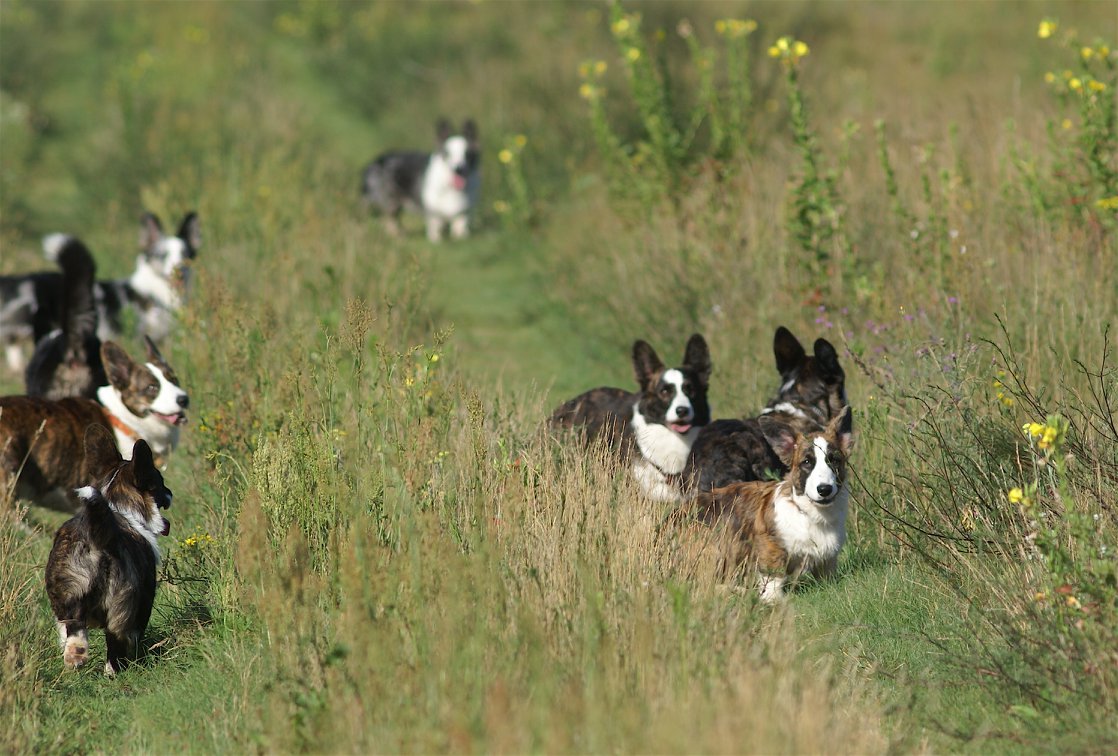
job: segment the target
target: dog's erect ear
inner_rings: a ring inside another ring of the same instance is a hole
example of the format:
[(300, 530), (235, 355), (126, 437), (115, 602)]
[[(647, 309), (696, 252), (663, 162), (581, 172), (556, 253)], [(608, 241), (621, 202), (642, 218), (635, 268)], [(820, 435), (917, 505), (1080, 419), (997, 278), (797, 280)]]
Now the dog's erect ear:
[(101, 425), (90, 425), (86, 430), (84, 440), (84, 458), (82, 472), (82, 480), (89, 483), (96, 483), (122, 462), (114, 434), (108, 429)]
[(200, 222), (196, 212), (192, 211), (185, 215), (180, 225), (177, 236), (186, 242), (189, 247), (187, 257), (193, 259), (196, 255), (198, 250), (201, 246), (202, 242), (200, 227)]
[(794, 430), (780, 420), (763, 414), (758, 421), (765, 439), (785, 466), (790, 467), (792, 463), (797, 441), (797, 435)]
[(648, 390), (653, 377), (664, 369), (664, 365), (652, 347), (646, 341), (639, 340), (634, 343), (632, 353), (634, 371), (636, 379), (642, 391)]
[(700, 382), (705, 389), (709, 386), (709, 379), (712, 368), (708, 346), (704, 338), (701, 334), (696, 333), (691, 336), (687, 343), (683, 363), (685, 367), (695, 372)]
[(836, 383), (845, 379), (844, 372), (839, 364), (836, 350), (830, 342), (823, 338), (818, 338), (814, 344), (814, 354), (824, 379), (829, 383)]
[(848, 405), (827, 424), (826, 435), (834, 439), (844, 455), (848, 455), (853, 448), (854, 442), (852, 430), (852, 408)]
[(131, 384), (131, 374), (134, 367), (134, 363), (127, 353), (113, 341), (105, 341), (101, 347), (101, 354), (107, 377), (111, 385), (119, 391), (125, 390)]
[(452, 127), (449, 121), (445, 118), (439, 118), (436, 123), (436, 134), (440, 147), (452, 134)]
[(472, 146), (476, 146), (479, 139), (478, 128), (475, 121), (472, 119), (468, 119), (463, 123), (462, 134)]
[(145, 334), (144, 339), (147, 357), (149, 362), (160, 364), (166, 364), (164, 359), (153, 340), (149, 336)]
[(133, 473), (137, 486), (143, 490), (150, 490), (162, 484), (162, 477), (155, 465), (153, 454), (147, 442), (142, 438), (135, 442), (132, 452), (132, 461)]
[(806, 352), (796, 337), (786, 328), (780, 325), (775, 332), (773, 348), (777, 369), (783, 379), (787, 381), (801, 366), (806, 358)]
[(163, 236), (163, 228), (160, 219), (154, 214), (146, 211), (141, 218), (139, 242), (141, 250), (145, 252), (150, 252), (156, 246)]

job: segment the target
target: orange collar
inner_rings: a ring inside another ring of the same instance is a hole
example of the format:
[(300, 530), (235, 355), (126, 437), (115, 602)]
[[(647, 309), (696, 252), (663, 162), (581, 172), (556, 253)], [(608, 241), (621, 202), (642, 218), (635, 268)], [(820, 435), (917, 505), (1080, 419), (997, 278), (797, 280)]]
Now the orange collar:
[(134, 442), (140, 438), (136, 431), (125, 423), (119, 418), (113, 414), (106, 408), (102, 408), (106, 419), (112, 427), (129, 437)]

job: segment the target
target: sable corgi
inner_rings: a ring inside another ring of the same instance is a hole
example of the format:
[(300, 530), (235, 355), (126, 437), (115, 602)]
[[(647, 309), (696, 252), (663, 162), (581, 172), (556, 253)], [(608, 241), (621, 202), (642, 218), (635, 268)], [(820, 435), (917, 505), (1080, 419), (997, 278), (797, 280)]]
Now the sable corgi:
[[(683, 477), (693, 491), (707, 491), (736, 482), (770, 479), (781, 476), (787, 471), (786, 465), (771, 446), (759, 422), (761, 417), (780, 423), (792, 432), (805, 433), (822, 430), (847, 404), (844, 373), (833, 345), (821, 337), (814, 342), (814, 354), (809, 356), (793, 334), (781, 325), (774, 334), (774, 354), (782, 382), (778, 392), (758, 417), (743, 419), (719, 419), (703, 429), (692, 448)], [(851, 432), (849, 417), (843, 432)]]
[[(196, 213), (190, 212), (183, 219), (176, 236), (165, 235), (157, 215), (146, 213), (141, 218), (140, 251), (133, 274), (127, 279), (104, 280), (94, 283), (93, 294), (97, 309), (97, 336), (103, 340), (118, 339), (122, 334), (122, 316), (125, 308), (132, 308), (137, 312), (139, 333), (158, 341), (163, 340), (173, 327), (177, 312), (184, 304), (190, 288), (191, 276), (190, 266), (201, 244), (200, 224)], [(66, 287), (63, 273), (54, 270), (25, 274), (0, 276), (0, 341), (5, 345), (8, 367), (18, 372), (25, 366), (21, 342), (30, 341), (36, 343), (54, 330), (63, 327)], [(56, 263), (72, 238), (65, 234), (50, 234), (43, 239), (44, 255)]]
[(108, 383), (100, 353), (101, 341), (97, 335), (98, 316), (94, 296), (96, 266), (89, 251), (81, 241), (75, 238), (65, 238), (57, 259), (63, 272), (62, 327), (39, 340), (25, 374), (26, 395), (57, 399), (73, 396), (92, 398), (96, 395), (97, 388)]
[(363, 172), (362, 191), (366, 206), (375, 208), (386, 216), (388, 231), (395, 236), (400, 233), (399, 217), (405, 208), (416, 209), (424, 215), (428, 240), (438, 242), (449, 224), (451, 236), (457, 239), (468, 237), (470, 214), (477, 202), (480, 185), (480, 146), (477, 127), (473, 120), (466, 120), (459, 135), (454, 133), (448, 120), (440, 119), (436, 125), (438, 147), (434, 153), (415, 151), (391, 151), (381, 154)]
[(82, 666), (89, 658), (88, 629), (103, 628), (106, 634), (107, 657), (104, 672), (112, 677), (137, 655), (139, 644), (150, 617), (156, 591), (156, 572), (161, 556), (156, 537), (169, 535), (170, 524), (159, 511), (172, 505), (172, 492), (166, 487), (145, 440), (137, 441), (127, 462), (118, 452), (115, 438), (103, 427), (96, 424), (89, 427), (84, 439), (85, 479), (90, 483), (76, 491), (82, 510), (58, 529), (46, 567), (46, 589), (56, 621), (66, 667), (72, 669)]
[(693, 334), (687, 343), (682, 365), (668, 370), (650, 345), (639, 340), (633, 344), (632, 356), (639, 392), (607, 387), (593, 389), (566, 402), (554, 411), (548, 423), (554, 428), (576, 428), (583, 430), (587, 443), (601, 436), (608, 445), (618, 450), (647, 494), (656, 501), (678, 501), (680, 497), (680, 476), (692, 445), (701, 428), (711, 421), (707, 395), (711, 365), (707, 344), (700, 334)]
[(53, 508), (71, 512), (79, 505), (73, 490), (84, 482), (81, 478), (85, 431), (91, 425), (102, 426), (115, 437), (122, 456), (129, 457), (135, 441), (143, 438), (162, 463), (177, 444), (180, 426), (186, 422), (185, 410), (189, 404), (188, 396), (152, 342), (148, 340), (148, 363), (136, 364), (115, 342), (104, 342), (101, 352), (110, 383), (98, 389), (96, 401), (83, 398), (48, 399), (22, 396), (0, 397), (0, 495), (10, 494)]
[(847, 463), (852, 444), (852, 433), (840, 430), (848, 421), (849, 408), (830, 421), (822, 432), (798, 433), (776, 419), (761, 417), (760, 425), (788, 471), (782, 480), (741, 482), (701, 493), (670, 518), (673, 525), (682, 526), (690, 522), (699, 522), (712, 530), (714, 548), (720, 561), (720, 571), (724, 579), (743, 570), (759, 573), (760, 598), (767, 602), (781, 598), (786, 581), (801, 574), (832, 575), (846, 537), (845, 525), (848, 506)]

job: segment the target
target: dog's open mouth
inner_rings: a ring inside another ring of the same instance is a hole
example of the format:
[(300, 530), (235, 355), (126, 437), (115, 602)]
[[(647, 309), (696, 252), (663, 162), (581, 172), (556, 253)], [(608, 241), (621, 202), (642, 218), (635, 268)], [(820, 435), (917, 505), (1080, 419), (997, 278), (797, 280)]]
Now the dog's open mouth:
[(455, 189), (460, 191), (466, 188), (466, 177), (456, 174), (452, 178), (453, 185)]
[(169, 415), (153, 411), (154, 415), (169, 425), (185, 425), (187, 422), (187, 418), (185, 412), (180, 412)]
[(159, 534), (164, 537), (169, 536), (171, 526), (170, 521), (163, 517), (163, 525), (162, 532)]
[(692, 425), (688, 423), (673, 423), (668, 426), (675, 432), (681, 434), (686, 434), (692, 427)]

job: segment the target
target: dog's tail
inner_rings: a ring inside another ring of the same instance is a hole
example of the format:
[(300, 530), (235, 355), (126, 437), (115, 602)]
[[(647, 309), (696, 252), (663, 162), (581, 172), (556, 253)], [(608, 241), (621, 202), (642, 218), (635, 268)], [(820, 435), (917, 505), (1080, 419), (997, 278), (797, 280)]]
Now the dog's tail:
[[(97, 387), (107, 382), (100, 359), (100, 345), (97, 336), (98, 316), (94, 292), (96, 265), (88, 248), (78, 238), (62, 234), (52, 234), (43, 239), (44, 252), (48, 258), (55, 259), (62, 270), (63, 280), (60, 316), (61, 327), (40, 339), (26, 370), (25, 379), (28, 395), (52, 398), (74, 395), (92, 396)], [(88, 372), (81, 375), (67, 373), (64, 377), (62, 367), (79, 365), (88, 366)]]

